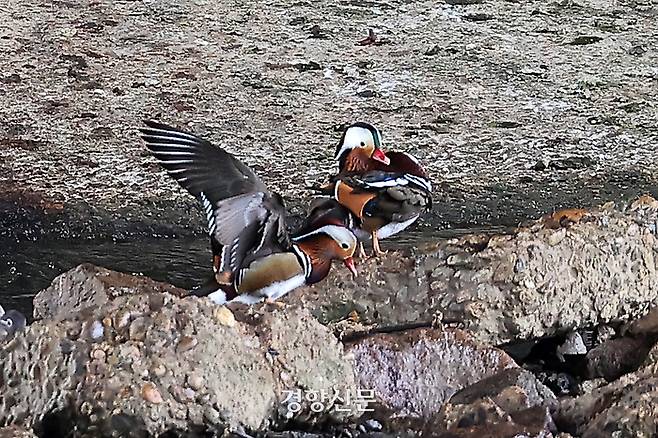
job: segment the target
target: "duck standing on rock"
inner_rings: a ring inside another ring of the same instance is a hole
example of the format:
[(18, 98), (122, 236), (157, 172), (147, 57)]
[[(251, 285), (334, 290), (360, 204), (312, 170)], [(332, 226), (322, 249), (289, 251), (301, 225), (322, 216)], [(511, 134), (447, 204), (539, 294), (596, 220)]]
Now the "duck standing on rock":
[(327, 276), (333, 260), (341, 260), (355, 276), (356, 272), (352, 258), (358, 242), (352, 231), (331, 215), (319, 215), (310, 227), (292, 238), (286, 230), (286, 211), (281, 196), (271, 192), (249, 167), (221, 148), (189, 133), (157, 122), (145, 121), (147, 127), (140, 129), (147, 147), (158, 161), (176, 181), (200, 201), (205, 212), (211, 240), (216, 285), (209, 291), (207, 286), (192, 292), (197, 295), (208, 296), (214, 303), (238, 302), (253, 304), (264, 300), (274, 301), (297, 287), (318, 282)]
[(392, 151), (386, 152), (382, 151), (381, 134), (372, 124), (361, 122), (357, 122), (346, 128), (336, 149), (335, 159), (338, 163), (339, 171), (321, 191), (331, 196), (353, 213), (357, 219), (356, 233), (360, 239), (371, 238), (375, 255), (382, 255), (378, 240), (397, 234), (416, 222), (422, 213), (431, 209), (431, 184), (427, 175), (416, 158), (404, 152)]

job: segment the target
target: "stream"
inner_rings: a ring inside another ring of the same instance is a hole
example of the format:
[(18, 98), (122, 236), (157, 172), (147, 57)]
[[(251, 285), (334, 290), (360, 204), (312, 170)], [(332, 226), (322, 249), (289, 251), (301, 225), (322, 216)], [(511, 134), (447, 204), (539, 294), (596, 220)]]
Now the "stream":
[[(124, 241), (59, 239), (16, 242), (0, 242), (0, 302), (6, 309), (14, 308), (28, 315), (32, 315), (32, 298), (41, 290), (49, 286), (56, 276), (82, 263), (89, 263), (125, 273), (142, 275), (186, 289), (190, 289), (204, 282), (209, 274), (211, 257), (209, 241), (205, 236), (166, 239), (156, 238)], [(385, 240), (382, 244), (382, 249), (405, 249), (423, 242), (432, 241), (438, 238), (448, 238), (470, 233), (488, 233), (503, 232), (507, 229), (501, 226), (482, 228), (438, 229), (427, 226), (418, 226), (399, 236)]]

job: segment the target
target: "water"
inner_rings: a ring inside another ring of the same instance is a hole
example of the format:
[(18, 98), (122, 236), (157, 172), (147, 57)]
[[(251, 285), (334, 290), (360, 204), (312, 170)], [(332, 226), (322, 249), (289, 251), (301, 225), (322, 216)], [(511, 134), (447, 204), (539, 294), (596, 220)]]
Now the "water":
[[(7, 308), (15, 308), (31, 316), (32, 310), (32, 299), (37, 292), (49, 286), (56, 276), (82, 263), (89, 263), (122, 272), (147, 276), (156, 280), (166, 282), (185, 289), (190, 289), (204, 282), (210, 274), (211, 259), (209, 242), (205, 235), (193, 238), (163, 239), (162, 238), (120, 242), (85, 240), (42, 240), (34, 242), (0, 242), (0, 303)], [(448, 238), (472, 232), (505, 232), (503, 227), (458, 229), (437, 229), (425, 225), (382, 242), (382, 249), (402, 249), (440, 238)]]

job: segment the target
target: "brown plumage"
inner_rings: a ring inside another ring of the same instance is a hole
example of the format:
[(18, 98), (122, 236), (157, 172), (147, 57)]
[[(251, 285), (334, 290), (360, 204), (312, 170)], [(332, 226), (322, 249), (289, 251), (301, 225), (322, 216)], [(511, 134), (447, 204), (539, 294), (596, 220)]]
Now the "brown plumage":
[(415, 158), (403, 152), (384, 152), (381, 148), (381, 136), (378, 130), (370, 124), (359, 122), (350, 126), (345, 130), (337, 147), (335, 157), (339, 165), (339, 172), (331, 180), (331, 184), (321, 190), (332, 196), (355, 215), (359, 222), (356, 231), (359, 238), (371, 237), (375, 254), (380, 253), (378, 240), (395, 234), (403, 230), (416, 221), (424, 211), (431, 209), (431, 184), (426, 173)]

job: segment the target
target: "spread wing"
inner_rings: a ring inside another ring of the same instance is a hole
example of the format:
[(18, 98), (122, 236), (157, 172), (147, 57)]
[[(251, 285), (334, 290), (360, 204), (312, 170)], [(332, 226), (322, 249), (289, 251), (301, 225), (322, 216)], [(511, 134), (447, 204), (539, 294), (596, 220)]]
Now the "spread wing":
[(230, 197), (252, 192), (267, 192), (267, 188), (251, 169), (223, 149), (205, 140), (186, 132), (167, 125), (151, 121), (144, 121), (147, 127), (140, 130), (147, 147), (158, 161), (178, 183), (201, 201), (200, 192), (204, 193), (207, 199), (214, 203)]
[(281, 198), (271, 193), (251, 169), (227, 152), (205, 140), (173, 127), (146, 120), (147, 127), (140, 130), (147, 147), (168, 173), (201, 202), (206, 216), (214, 255), (219, 258), (219, 270), (233, 273), (244, 264), (258, 257), (288, 249), (291, 245), (289, 236), (285, 226), (286, 211)]
[(207, 199), (203, 201), (204, 207), (209, 223), (209, 230), (212, 238), (215, 255), (219, 257), (219, 271), (232, 272), (255, 259), (286, 250), (291, 246), (285, 223), (286, 210), (279, 198), (263, 192), (256, 192), (230, 198), (213, 204)]

